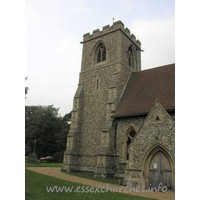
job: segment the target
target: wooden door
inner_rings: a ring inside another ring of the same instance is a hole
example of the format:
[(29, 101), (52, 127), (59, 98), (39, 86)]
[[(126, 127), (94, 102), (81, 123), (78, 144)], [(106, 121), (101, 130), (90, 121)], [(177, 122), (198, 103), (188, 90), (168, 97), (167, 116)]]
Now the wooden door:
[(166, 156), (161, 152), (159, 151), (152, 159), (150, 163), (149, 170), (149, 185), (150, 183), (152, 187), (158, 187), (158, 186), (161, 182), (163, 185), (161, 186), (167, 186), (169, 189), (172, 188), (172, 172), (170, 163)]

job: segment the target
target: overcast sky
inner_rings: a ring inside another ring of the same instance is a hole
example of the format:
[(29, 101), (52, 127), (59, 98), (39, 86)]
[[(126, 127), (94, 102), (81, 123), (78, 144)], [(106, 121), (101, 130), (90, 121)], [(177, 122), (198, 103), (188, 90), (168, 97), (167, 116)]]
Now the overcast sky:
[(25, 3), (25, 74), (28, 78), (25, 85), (30, 88), (25, 103), (27, 105), (53, 105), (61, 110), (58, 112), (63, 116), (72, 110), (73, 97), (77, 89), (81, 65), (82, 47), (80, 43), (83, 39), (83, 34), (87, 33), (99, 28), (101, 31), (103, 26), (108, 25), (112, 25), (114, 16), (114, 21), (121, 20), (130, 30), (142, 44), (142, 49), (146, 52), (142, 52), (142, 70), (147, 69), (163, 65), (170, 64), (175, 62), (175, 0), (100, 0), (102, 1), (91, 0), (26, 0)]

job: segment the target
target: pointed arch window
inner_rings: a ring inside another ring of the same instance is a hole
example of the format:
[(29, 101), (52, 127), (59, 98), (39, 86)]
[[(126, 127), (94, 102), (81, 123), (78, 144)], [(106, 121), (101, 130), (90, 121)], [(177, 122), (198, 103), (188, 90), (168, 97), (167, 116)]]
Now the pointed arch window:
[(131, 140), (129, 136), (128, 139), (126, 142), (126, 147), (127, 145), (126, 152), (126, 160), (129, 160), (129, 149), (131, 142)]
[(101, 42), (97, 49), (97, 63), (103, 62), (106, 61), (106, 49), (104, 44), (102, 43)]
[(127, 131), (125, 135), (124, 142), (124, 160), (127, 161), (129, 160), (129, 151), (132, 139), (135, 137), (136, 132), (133, 128), (132, 125)]
[(131, 47), (129, 47), (128, 52), (128, 64), (131, 68), (133, 65), (133, 53)]

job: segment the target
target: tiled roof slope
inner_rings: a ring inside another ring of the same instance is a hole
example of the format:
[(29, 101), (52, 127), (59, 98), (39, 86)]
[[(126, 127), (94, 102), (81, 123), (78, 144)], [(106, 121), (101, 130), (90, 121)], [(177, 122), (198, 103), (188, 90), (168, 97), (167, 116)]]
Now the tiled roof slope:
[(175, 64), (167, 65), (151, 69), (138, 72), (134, 72), (132, 73), (129, 81), (125, 90), (122, 98), (116, 111), (113, 115), (114, 118), (147, 114), (153, 106), (155, 102), (155, 99), (159, 99), (161, 104), (167, 111), (171, 111), (175, 110)]

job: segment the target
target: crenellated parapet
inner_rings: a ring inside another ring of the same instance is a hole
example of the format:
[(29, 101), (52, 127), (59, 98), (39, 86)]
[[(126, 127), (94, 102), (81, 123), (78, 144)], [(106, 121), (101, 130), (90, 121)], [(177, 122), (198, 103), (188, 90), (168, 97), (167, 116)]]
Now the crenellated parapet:
[(86, 42), (95, 38), (103, 36), (109, 33), (111, 33), (115, 31), (120, 30), (131, 40), (140, 48), (141, 48), (141, 42), (137, 39), (136, 39), (135, 35), (131, 34), (130, 30), (127, 27), (125, 28), (123, 23), (119, 20), (119, 21), (114, 22), (112, 26), (108, 25), (104, 26), (102, 30), (101, 31), (98, 29), (94, 30), (92, 34), (88, 33), (84, 34), (83, 37), (83, 42)]

